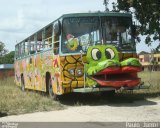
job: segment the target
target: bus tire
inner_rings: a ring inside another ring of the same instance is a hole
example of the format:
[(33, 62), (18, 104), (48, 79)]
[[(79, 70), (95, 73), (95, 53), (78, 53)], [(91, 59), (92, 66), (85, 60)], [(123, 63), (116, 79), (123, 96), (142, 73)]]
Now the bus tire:
[(22, 74), (21, 77), (21, 90), (24, 91), (25, 91), (25, 87), (24, 78)]

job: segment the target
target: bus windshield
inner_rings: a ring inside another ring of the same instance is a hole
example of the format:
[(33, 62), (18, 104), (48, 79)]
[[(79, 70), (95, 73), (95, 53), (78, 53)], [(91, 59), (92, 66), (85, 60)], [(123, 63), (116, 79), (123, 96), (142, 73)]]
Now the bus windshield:
[(63, 20), (63, 24), (62, 45), (62, 49), (61, 47), (62, 53), (74, 53), (78, 52), (82, 49), (85, 48), (86, 45), (96, 44), (98, 42), (100, 42), (100, 38), (99, 33), (100, 24), (99, 17), (75, 17), (71, 18), (66, 18)]
[(130, 18), (124, 17), (69, 17), (71, 18), (66, 18), (63, 20), (62, 31), (62, 42), (61, 49), (62, 53), (76, 53), (80, 51), (81, 50), (85, 50), (88, 46), (100, 44), (108, 44), (113, 45), (120, 49), (121, 50), (133, 50), (135, 48), (132, 36), (131, 27), (132, 23)]
[(101, 19), (102, 29), (102, 33), (103, 43), (105, 44), (109, 44), (114, 45), (122, 50), (133, 50), (135, 46), (134, 45), (134, 41), (132, 37), (131, 25), (132, 25), (131, 19), (126, 17), (102, 17)]

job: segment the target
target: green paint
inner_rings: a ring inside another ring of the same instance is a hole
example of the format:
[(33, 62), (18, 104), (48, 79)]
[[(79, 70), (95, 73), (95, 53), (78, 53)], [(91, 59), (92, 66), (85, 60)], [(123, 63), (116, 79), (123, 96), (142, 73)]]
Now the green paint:
[(127, 59), (121, 62), (121, 66), (131, 66), (140, 67), (141, 65), (138, 59), (136, 58), (130, 58), (128, 59)]
[(87, 57), (88, 65), (86, 66), (87, 68), (87, 74), (90, 75), (94, 75), (106, 68), (116, 66), (120, 66), (120, 64), (117, 50), (116, 49), (116, 48), (110, 45), (95, 45), (97, 46), (93, 46), (89, 47), (88, 51), (87, 52)]
[(96, 75), (103, 70), (110, 67), (116, 67), (133, 66), (140, 67), (141, 65), (138, 59), (136, 58), (130, 58), (125, 60), (121, 62), (119, 61), (119, 57), (117, 49), (114, 46), (110, 45), (94, 45), (96, 46), (91, 46), (88, 48), (87, 55), (87, 60), (88, 64), (86, 64), (86, 73), (88, 76), (86, 80), (87, 81), (87, 85), (92, 86), (98, 85), (96, 84), (98, 83), (89, 76), (91, 76)]

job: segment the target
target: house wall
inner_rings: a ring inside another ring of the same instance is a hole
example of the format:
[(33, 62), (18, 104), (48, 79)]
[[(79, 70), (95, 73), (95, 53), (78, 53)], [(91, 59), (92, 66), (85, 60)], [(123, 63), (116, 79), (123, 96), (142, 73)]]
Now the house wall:
[[(160, 71), (160, 54), (142, 54), (144, 55), (139, 55), (139, 59), (142, 65), (144, 70), (153, 70), (158, 71), (156, 70)], [(152, 61), (156, 62), (154, 64), (150, 62)]]
[(0, 72), (0, 79), (2, 79), (14, 76), (14, 69), (1, 69)]

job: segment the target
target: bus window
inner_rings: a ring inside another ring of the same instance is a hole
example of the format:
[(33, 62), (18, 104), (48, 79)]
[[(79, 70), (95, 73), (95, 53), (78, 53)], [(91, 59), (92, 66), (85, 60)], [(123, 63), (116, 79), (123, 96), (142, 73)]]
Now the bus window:
[(28, 55), (29, 53), (28, 44), (29, 46), (29, 42), (30, 41), (26, 40), (25, 39), (24, 44), (25, 50), (24, 48), (25, 52), (25, 55)]
[(42, 37), (42, 33), (43, 35), (42, 31), (41, 31), (37, 33), (36, 38), (36, 42), (37, 52), (39, 52), (43, 50), (43, 46)]
[(48, 26), (44, 31), (44, 48), (47, 49), (52, 47), (52, 32), (53, 28), (52, 25)]
[(36, 44), (35, 46), (35, 40), (34, 35), (30, 37), (30, 54), (34, 54), (36, 51), (36, 46), (35, 48)]
[(56, 56), (59, 52), (59, 37), (58, 36), (56, 37), (55, 35), (55, 40), (53, 44), (54, 55), (55, 54)]
[(111, 44), (117, 46), (122, 49), (129, 50), (135, 49), (134, 42), (132, 39), (133, 38), (132, 36), (131, 29), (132, 23), (130, 18), (122, 17), (103, 17), (101, 18), (102, 24), (102, 35), (104, 44)]
[(16, 45), (15, 48), (15, 59), (18, 59), (18, 45)]
[(61, 31), (59, 29), (61, 28), (58, 28), (59, 24), (59, 22), (57, 22), (53, 24), (53, 29), (54, 27), (53, 31), (54, 29), (53, 33), (54, 37), (53, 40), (54, 38), (53, 43), (53, 51), (55, 55), (59, 54), (59, 35), (60, 35), (58, 31)]
[(88, 45), (94, 45), (100, 42), (99, 30), (100, 28), (100, 22), (98, 17), (76, 17), (72, 18), (73, 17), (69, 18), (65, 18), (63, 21), (62, 32), (62, 48), (61, 46), (62, 53), (76, 53), (80, 51), (82, 49), (86, 49)]
[(20, 57), (23, 57), (24, 55), (24, 42), (21, 42), (20, 45)]
[(18, 44), (17, 47), (17, 58), (21, 57), (20, 56), (20, 46), (19, 45), (21, 44)]

